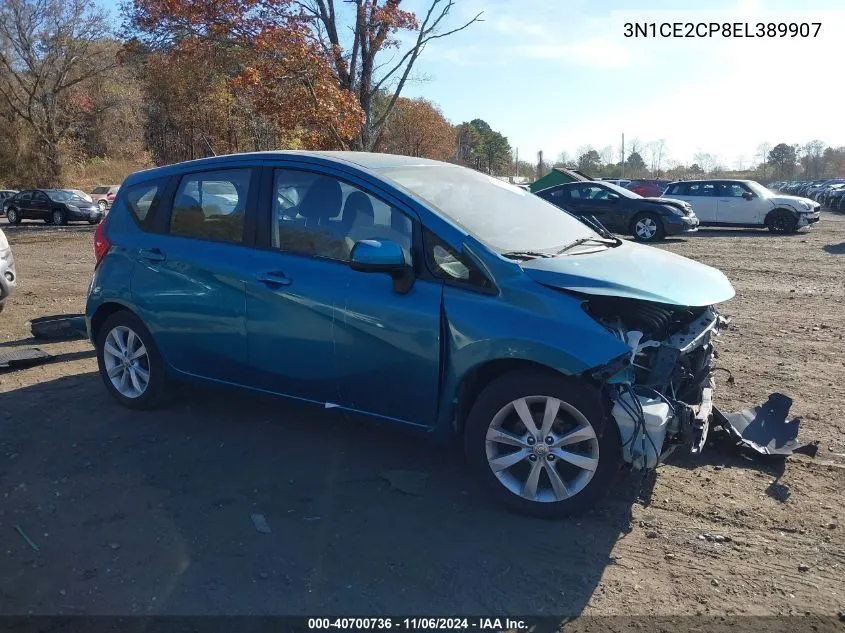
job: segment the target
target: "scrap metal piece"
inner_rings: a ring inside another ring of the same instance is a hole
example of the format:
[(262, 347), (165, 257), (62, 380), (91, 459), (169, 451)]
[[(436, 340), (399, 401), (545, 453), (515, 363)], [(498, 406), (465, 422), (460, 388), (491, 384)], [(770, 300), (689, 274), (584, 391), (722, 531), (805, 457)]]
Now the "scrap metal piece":
[(765, 403), (752, 409), (733, 413), (723, 413), (713, 406), (714, 420), (721, 425), (739, 445), (749, 448), (760, 454), (784, 456), (799, 453), (815, 457), (818, 448), (817, 443), (799, 445), (797, 437), (801, 418), (787, 419), (793, 400), (782, 393), (772, 393)]
[(67, 314), (63, 315), (55, 315), (36, 318), (28, 322), (31, 331), (34, 338), (65, 340), (81, 338), (86, 338), (87, 334), (84, 315), (78, 314)]
[(694, 408), (695, 412), (692, 423), (692, 444), (689, 451), (693, 454), (699, 454), (703, 449), (707, 440), (710, 426), (711, 412), (716, 411), (713, 405), (712, 396), (713, 389), (711, 380), (708, 387), (702, 389), (702, 399), (701, 404)]
[(4, 352), (0, 352), (0, 369), (18, 369), (32, 366), (48, 362), (53, 356), (37, 348), (25, 348)]

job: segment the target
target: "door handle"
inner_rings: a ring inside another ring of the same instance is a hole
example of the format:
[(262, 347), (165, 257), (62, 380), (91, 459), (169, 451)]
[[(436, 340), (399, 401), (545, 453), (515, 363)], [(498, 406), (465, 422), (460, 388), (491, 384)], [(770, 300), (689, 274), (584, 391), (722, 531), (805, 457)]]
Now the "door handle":
[(166, 258), (165, 254), (158, 248), (154, 248), (150, 249), (139, 249), (139, 258), (147, 260), (156, 262), (160, 261), (164, 261)]
[(289, 286), (293, 281), (281, 272), (269, 272), (256, 275), (256, 280), (269, 286)]

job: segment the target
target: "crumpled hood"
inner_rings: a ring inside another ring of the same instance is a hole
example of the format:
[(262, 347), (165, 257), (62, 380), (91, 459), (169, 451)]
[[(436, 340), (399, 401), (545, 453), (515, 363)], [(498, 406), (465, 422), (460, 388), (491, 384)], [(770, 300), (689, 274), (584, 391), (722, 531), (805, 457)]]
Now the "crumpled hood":
[(686, 202), (678, 199), (658, 197), (643, 197), (641, 202), (653, 203), (653, 204), (669, 206), (675, 207), (683, 211), (691, 211), (692, 207)]
[(813, 207), (821, 206), (817, 202), (811, 199), (798, 196), (786, 195), (778, 195), (768, 198), (775, 204), (784, 204), (797, 209), (804, 209), (800, 202), (804, 202)]
[(524, 262), (521, 267), (529, 277), (544, 285), (587, 294), (623, 297), (674, 305), (695, 307), (711, 305), (730, 300), (736, 294), (727, 277), (719, 270), (684, 257), (655, 248), (626, 241), (619, 246), (582, 254), (569, 254), (551, 258), (540, 258)]

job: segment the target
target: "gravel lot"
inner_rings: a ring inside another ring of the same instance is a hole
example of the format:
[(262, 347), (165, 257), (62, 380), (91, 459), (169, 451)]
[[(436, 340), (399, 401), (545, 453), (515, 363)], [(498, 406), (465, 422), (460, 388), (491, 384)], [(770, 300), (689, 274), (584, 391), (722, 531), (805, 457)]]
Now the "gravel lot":
[[(845, 604), (845, 214), (825, 213), (813, 231), (780, 237), (761, 231), (714, 230), (667, 242), (662, 247), (722, 269), (734, 283), (738, 296), (722, 307), (734, 320), (720, 341), (720, 364), (734, 373), (735, 384), (718, 377), (717, 403), (728, 412), (763, 402), (771, 392), (782, 391), (795, 399), (792, 414), (802, 417), (802, 440), (821, 442), (817, 458), (793, 457), (784, 463), (750, 460), (716, 446), (697, 459), (676, 454), (650, 478), (622, 474), (604, 504), (587, 516), (546, 523), (504, 513), (475, 485), (458, 455), (399, 433), (316, 409), (295, 408), (283, 401), (212, 390), (187, 389), (169, 409), (135, 414), (114, 404), (99, 380), (91, 347), (85, 340), (40, 346), (57, 357), (49, 365), (0, 374), (0, 544), (0, 614), (90, 614), (457, 614), (836, 614)], [(19, 288), (0, 318), (0, 347), (29, 346), (28, 318), (81, 311), (93, 263), (91, 226), (56, 228), (36, 225), (4, 226), (18, 264)], [(401, 494), (380, 476), (393, 468), (428, 473), (426, 490), (421, 496)], [(263, 513), (273, 531), (258, 533), (249, 515)], [(40, 549), (35, 552), (14, 529), (18, 525)]]

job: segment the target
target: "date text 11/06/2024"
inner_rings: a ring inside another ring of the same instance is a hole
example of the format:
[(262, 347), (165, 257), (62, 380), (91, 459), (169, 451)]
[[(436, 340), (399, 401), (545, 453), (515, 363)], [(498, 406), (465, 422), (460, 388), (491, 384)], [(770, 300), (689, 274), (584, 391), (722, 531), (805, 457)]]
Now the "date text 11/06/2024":
[(416, 617), (402, 618), (394, 617), (350, 618), (334, 617), (332, 618), (309, 618), (307, 624), (308, 630), (351, 630), (355, 631), (368, 630), (432, 631), (439, 630), (470, 631), (474, 630), (485, 631), (521, 630), (529, 628), (529, 624), (525, 619), (507, 618), (489, 618), (481, 617), (474, 618), (452, 617)]
[(814, 38), (818, 36), (821, 28), (821, 22), (800, 23), (772, 22), (765, 23), (727, 22), (628, 22), (623, 25), (623, 35), (627, 38), (711, 38), (715, 37), (734, 38), (784, 38), (791, 37)]

